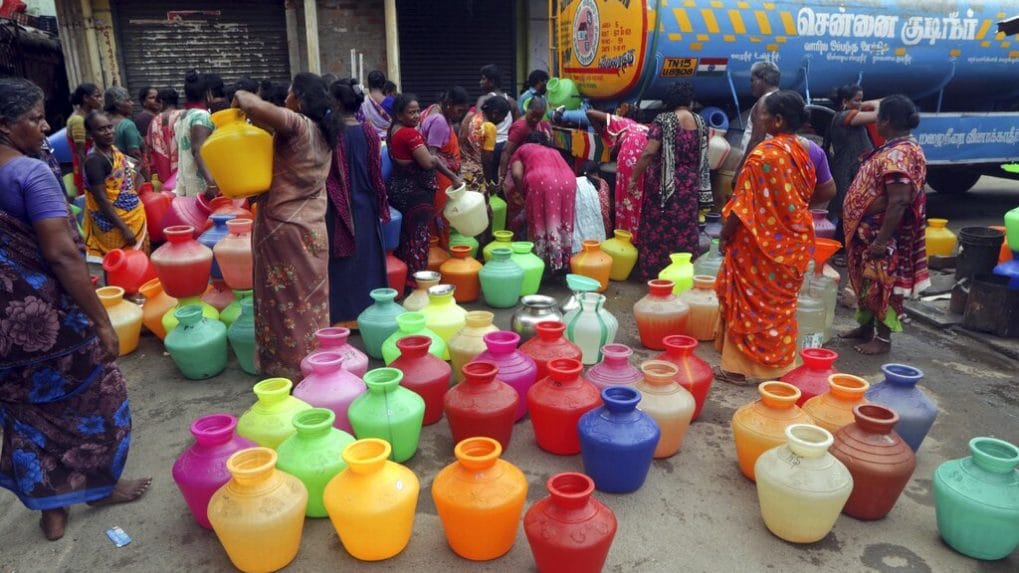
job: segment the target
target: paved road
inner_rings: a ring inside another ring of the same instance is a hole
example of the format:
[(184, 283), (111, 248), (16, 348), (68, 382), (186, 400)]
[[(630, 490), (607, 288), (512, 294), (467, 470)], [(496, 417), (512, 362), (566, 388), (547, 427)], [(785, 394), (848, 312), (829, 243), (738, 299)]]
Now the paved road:
[(973, 189), (964, 194), (943, 194), (931, 191), (928, 195), (928, 217), (948, 218), (950, 228), (957, 232), (962, 227), (974, 225), (1003, 225), (1002, 218), (1004, 213), (1019, 206), (1019, 181), (985, 176), (980, 179)]
[[(797, 546), (773, 537), (761, 522), (754, 485), (738, 473), (729, 423), (736, 408), (756, 398), (756, 390), (716, 382), (700, 420), (694, 423), (678, 456), (655, 462), (644, 486), (632, 495), (596, 495), (616, 511), (620, 527), (605, 570), (614, 572), (731, 571), (845, 571), (910, 572), (1019, 571), (1019, 552), (1000, 562), (983, 563), (958, 555), (938, 539), (931, 486), (932, 471), (943, 461), (966, 456), (969, 438), (990, 434), (1019, 444), (1019, 395), (1013, 382), (1019, 365), (968, 339), (914, 325), (896, 339), (892, 355), (878, 359), (859, 356), (847, 345), (835, 342), (839, 369), (875, 381), (881, 379), (879, 367), (885, 361), (907, 362), (925, 370), (924, 387), (941, 408), (941, 415), (920, 451), (915, 475), (892, 513), (884, 521), (862, 522), (841, 515), (832, 533), (819, 543)], [(240, 414), (254, 402), (250, 387), (258, 379), (244, 374), (233, 362), (221, 376), (201, 382), (183, 380), (155, 337), (146, 335), (139, 350), (120, 361), (130, 388), (135, 432), (125, 475), (153, 475), (152, 490), (137, 504), (104, 508), (73, 507), (65, 539), (52, 543), (45, 542), (36, 526), (37, 515), (25, 510), (10, 493), (0, 492), (0, 571), (231, 571), (231, 565), (212, 531), (203, 530), (192, 519), (169, 474), (175, 457), (191, 442), (187, 424), (202, 414), (224, 411)], [(500, 560), (478, 564), (459, 559), (446, 546), (429, 487), (438, 470), (453, 461), (451, 440), (445, 420), (424, 429), (418, 454), (407, 464), (420, 478), (422, 486), (412, 543), (399, 557), (377, 565), (358, 562), (346, 554), (328, 520), (307, 520), (300, 554), (287, 571), (533, 571), (533, 562), (521, 528), (514, 548)], [(582, 470), (580, 456), (560, 457), (543, 453), (535, 445), (529, 421), (518, 423), (505, 458), (522, 469), (529, 481), (528, 504), (546, 495), (544, 483), (553, 472)], [(635, 362), (657, 354), (640, 348), (630, 310), (645, 291), (643, 284), (612, 283), (607, 308), (618, 316), (622, 325), (618, 340), (637, 348)], [(103, 532), (117, 524), (135, 539), (126, 547), (114, 548)], [(702, 344), (697, 354), (716, 365), (719, 357), (710, 345)], [(499, 311), (496, 324), (507, 329), (511, 313)], [(841, 309), (838, 328), (850, 326), (849, 312)], [(560, 297), (563, 288), (548, 286), (542, 290)]]

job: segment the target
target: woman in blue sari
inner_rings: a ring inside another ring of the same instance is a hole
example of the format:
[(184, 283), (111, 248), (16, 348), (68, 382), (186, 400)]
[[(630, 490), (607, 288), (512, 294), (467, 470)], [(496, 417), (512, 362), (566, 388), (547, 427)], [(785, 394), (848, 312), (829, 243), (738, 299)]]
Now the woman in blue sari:
[(37, 157), (48, 127), (44, 118), (43, 91), (26, 79), (4, 78), (0, 80), (0, 426), (4, 433), (0, 461), (0, 486), (13, 492), (28, 509), (42, 511), (41, 528), (49, 540), (63, 536), (70, 504), (102, 505), (132, 501), (144, 493), (152, 479), (120, 480), (131, 441), (131, 418), (124, 380), (114, 361), (118, 353), (118, 338), (91, 285), (81, 242), (56, 177)]

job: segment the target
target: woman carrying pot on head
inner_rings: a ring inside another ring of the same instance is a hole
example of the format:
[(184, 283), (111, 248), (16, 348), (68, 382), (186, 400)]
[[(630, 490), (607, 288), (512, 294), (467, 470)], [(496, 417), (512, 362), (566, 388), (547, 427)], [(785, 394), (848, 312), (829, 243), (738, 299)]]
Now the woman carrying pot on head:
[(47, 130), (41, 88), (21, 78), (0, 78), (0, 277), (0, 306), (5, 313), (0, 340), (0, 426), (3, 436), (3, 449), (0, 453), (0, 486), (13, 492), (28, 509), (41, 512), (40, 527), (49, 541), (63, 537), (71, 504), (104, 505), (134, 501), (146, 491), (152, 479), (120, 480), (131, 443), (131, 414), (124, 379), (116, 364), (119, 342), (106, 311), (96, 295), (82, 253), (83, 248), (59, 184), (45, 164), (33, 157), (38, 154)]

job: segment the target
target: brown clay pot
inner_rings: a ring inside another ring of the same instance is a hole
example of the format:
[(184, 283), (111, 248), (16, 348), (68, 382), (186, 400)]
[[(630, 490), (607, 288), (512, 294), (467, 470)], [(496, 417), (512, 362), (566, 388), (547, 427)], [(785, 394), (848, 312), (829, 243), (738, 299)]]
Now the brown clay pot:
[(853, 408), (854, 422), (839, 429), (834, 435), (834, 443), (828, 451), (846, 466), (853, 478), (853, 490), (843, 510), (846, 515), (862, 520), (876, 520), (885, 517), (891, 510), (910, 479), (916, 465), (915, 455), (910, 447), (893, 429), (899, 420), (899, 415), (889, 408), (875, 404), (858, 404)]

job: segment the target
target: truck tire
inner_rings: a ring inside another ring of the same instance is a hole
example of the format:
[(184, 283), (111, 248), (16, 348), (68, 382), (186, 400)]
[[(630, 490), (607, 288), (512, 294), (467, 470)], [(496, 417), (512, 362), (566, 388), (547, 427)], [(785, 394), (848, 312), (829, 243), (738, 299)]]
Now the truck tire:
[(931, 168), (927, 175), (927, 184), (939, 193), (948, 194), (961, 194), (970, 190), (977, 182), (981, 176), (979, 172), (958, 168)]

